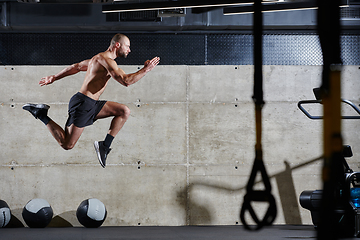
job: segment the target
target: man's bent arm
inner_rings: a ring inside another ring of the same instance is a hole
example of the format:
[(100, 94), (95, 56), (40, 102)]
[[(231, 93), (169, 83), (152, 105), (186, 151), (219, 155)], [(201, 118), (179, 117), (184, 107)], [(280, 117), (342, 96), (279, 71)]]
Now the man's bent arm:
[[(110, 65), (109, 72), (112, 77), (117, 81), (126, 87), (135, 83), (145, 76), (147, 72), (151, 71), (158, 64), (160, 60), (160, 58), (156, 57), (151, 60), (147, 60), (145, 63), (143, 68), (138, 71), (134, 73), (129, 74), (125, 74), (125, 73), (122, 69), (118, 68), (116, 64), (112, 63), (108, 64)], [(110, 66), (113, 65), (115, 66)]]
[(123, 85), (127, 87), (128, 86), (133, 84), (140, 80), (141, 78), (145, 76), (148, 71), (147, 71), (143, 68), (138, 71), (134, 73), (126, 74), (121, 77), (117, 79), (114, 80), (116, 80)]
[(73, 75), (81, 71), (87, 71), (88, 65), (90, 60), (85, 60), (81, 62), (74, 64), (65, 68), (61, 71), (55, 75), (51, 75), (46, 77), (44, 77), (40, 80), (39, 84), (42, 86), (50, 84), (57, 80), (61, 79), (68, 76)]

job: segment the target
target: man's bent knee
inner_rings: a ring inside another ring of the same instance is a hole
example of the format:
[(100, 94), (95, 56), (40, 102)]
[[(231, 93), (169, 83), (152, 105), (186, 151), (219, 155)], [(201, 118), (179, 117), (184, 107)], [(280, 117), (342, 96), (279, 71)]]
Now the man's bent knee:
[(75, 143), (63, 143), (65, 144), (61, 144), (61, 147), (65, 150), (69, 150), (73, 149), (73, 148), (75, 145)]
[(130, 117), (131, 110), (125, 105), (121, 104), (118, 108), (114, 109), (115, 111), (113, 112), (113, 116), (117, 116), (127, 119)]
[(123, 113), (124, 118), (128, 119), (130, 116), (131, 110), (128, 108), (130, 107), (124, 106)]
[(73, 124), (69, 125), (71, 126), (65, 128), (65, 138), (61, 140), (60, 146), (65, 150), (71, 150), (76, 144), (82, 133), (84, 128), (79, 128), (77, 127)]

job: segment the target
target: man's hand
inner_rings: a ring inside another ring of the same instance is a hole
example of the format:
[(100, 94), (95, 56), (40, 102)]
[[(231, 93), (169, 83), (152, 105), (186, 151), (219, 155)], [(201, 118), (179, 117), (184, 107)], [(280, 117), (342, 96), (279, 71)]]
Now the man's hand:
[(151, 71), (153, 68), (159, 64), (160, 60), (160, 58), (158, 57), (154, 57), (153, 59), (145, 61), (144, 66), (144, 68), (146, 71), (147, 72)]
[(51, 76), (44, 77), (40, 80), (39, 85), (42, 86), (47, 85), (53, 83), (56, 79), (55, 80), (55, 75), (49, 75)]

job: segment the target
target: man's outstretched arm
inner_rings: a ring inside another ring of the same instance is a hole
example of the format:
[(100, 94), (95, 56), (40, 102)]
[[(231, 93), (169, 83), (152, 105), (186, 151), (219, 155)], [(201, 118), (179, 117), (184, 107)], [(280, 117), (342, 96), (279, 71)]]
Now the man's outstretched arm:
[(113, 78), (120, 83), (126, 87), (135, 83), (145, 76), (147, 72), (151, 71), (153, 69), (158, 65), (160, 61), (160, 57), (154, 57), (153, 59), (149, 60), (148, 60), (144, 63), (144, 67), (135, 73), (127, 74), (121, 69), (117, 66), (115, 61), (109, 61), (104, 64), (103, 62), (103, 64), (108, 71), (112, 78)]
[(44, 77), (40, 80), (39, 85), (42, 86), (50, 84), (57, 80), (61, 79), (68, 76), (73, 75), (81, 71), (87, 71), (88, 66), (90, 59), (86, 60), (85, 60), (79, 63), (74, 64), (65, 68), (61, 71), (55, 75), (52, 75)]

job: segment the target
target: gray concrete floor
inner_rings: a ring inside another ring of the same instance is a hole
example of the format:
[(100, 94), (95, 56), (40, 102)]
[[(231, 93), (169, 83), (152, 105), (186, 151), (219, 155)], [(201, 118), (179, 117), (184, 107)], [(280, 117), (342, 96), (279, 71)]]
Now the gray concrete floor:
[(182, 239), (191, 240), (199, 239), (214, 240), (238, 240), (242, 239), (247, 240), (275, 240), (284, 239), (288, 240), (311, 239), (316, 239), (316, 232), (312, 226), (304, 225), (275, 225), (273, 226), (264, 228), (258, 231), (250, 231), (246, 230), (241, 226), (192, 226), (170, 227), (148, 227), (144, 226), (134, 227), (102, 227), (95, 229), (91, 229), (80, 227), (56, 228), (50, 228), (38, 229), (23, 227), (25, 228), (6, 228), (0, 229), (0, 239), (3, 240), (36, 240), (68, 240), (72, 239), (81, 240), (117, 239), (124, 240), (134, 240), (138, 239), (145, 240), (178, 240)]

